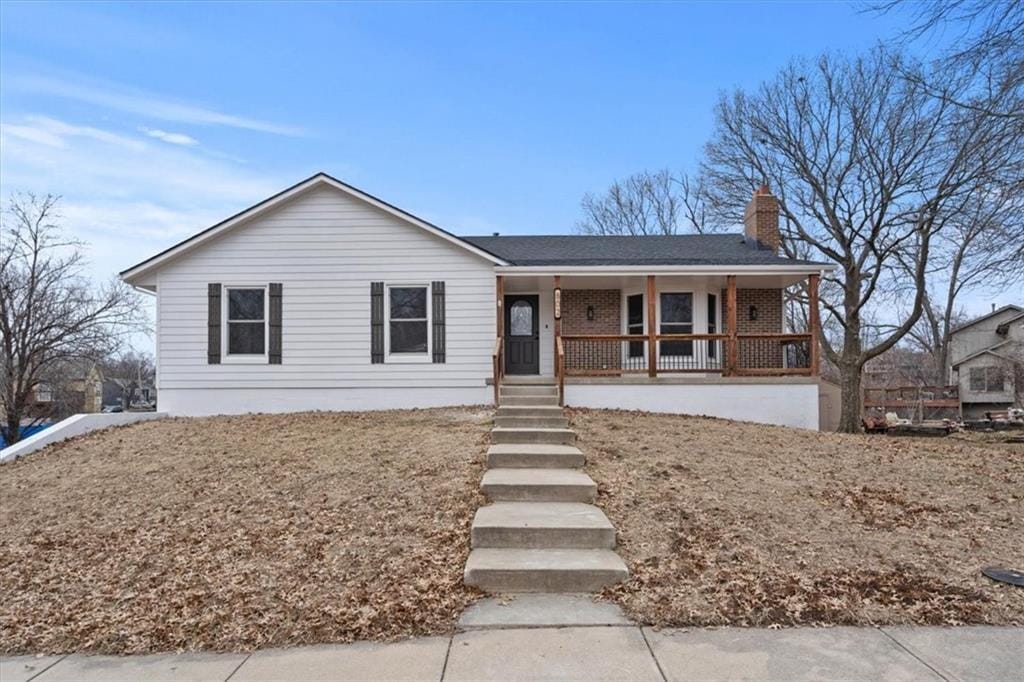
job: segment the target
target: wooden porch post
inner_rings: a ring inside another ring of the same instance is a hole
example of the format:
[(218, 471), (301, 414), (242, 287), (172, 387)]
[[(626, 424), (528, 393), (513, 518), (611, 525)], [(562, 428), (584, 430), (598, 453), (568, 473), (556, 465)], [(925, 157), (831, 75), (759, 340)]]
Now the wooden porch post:
[(818, 298), (819, 292), (820, 274), (812, 274), (808, 276), (809, 310), (809, 330), (810, 334), (809, 349), (809, 364), (811, 376), (817, 376), (820, 372), (820, 352), (819, 339), (820, 329), (819, 302)]
[(648, 375), (653, 378), (657, 376), (656, 306), (655, 301), (656, 294), (655, 275), (647, 275), (647, 311), (648, 359)]
[[(561, 310), (555, 310), (555, 302), (553, 302), (554, 328), (553, 357), (553, 362), (554, 374), (556, 378), (561, 376), (561, 368), (559, 365), (558, 344), (562, 333)], [(561, 277), (555, 274), (554, 278), (553, 295), (557, 300), (557, 305), (560, 309), (561, 302), (560, 299)]]
[(727, 275), (727, 315), (728, 333), (729, 337), (726, 346), (726, 375), (730, 376), (734, 374), (737, 368), (737, 359), (738, 355), (737, 342), (737, 310), (736, 275)]

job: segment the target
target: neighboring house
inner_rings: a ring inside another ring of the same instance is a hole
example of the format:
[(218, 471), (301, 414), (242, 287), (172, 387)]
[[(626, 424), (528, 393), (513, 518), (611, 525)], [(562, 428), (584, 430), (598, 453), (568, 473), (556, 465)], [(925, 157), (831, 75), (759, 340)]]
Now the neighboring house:
[(29, 396), (26, 416), (36, 419), (62, 419), (75, 413), (95, 413), (101, 411), (103, 403), (103, 377), (99, 368), (93, 363), (63, 365), (61, 372), (50, 381), (39, 381), (33, 388)]
[(103, 380), (102, 373), (96, 365), (92, 365), (86, 371), (84, 377), (80, 380), (76, 379), (73, 385), (73, 390), (81, 393), (81, 412), (88, 413), (96, 413), (102, 411)]
[(784, 329), (783, 288), (805, 283), (816, 297), (819, 275), (831, 265), (779, 257), (778, 203), (765, 187), (755, 193), (747, 210), (745, 234), (658, 236), (514, 236), (458, 237), (325, 174), (318, 174), (121, 273), (124, 281), (157, 297), (157, 382), (162, 410), (181, 415), (227, 413), (378, 409), (491, 403), (496, 397), (494, 385), (510, 375), (531, 375), (562, 383), (565, 404), (701, 414), (818, 428), (817, 318), (808, 332), (789, 333)]
[(1007, 305), (952, 330), (950, 338), (950, 381), (958, 385), (963, 418), (973, 419), (985, 417), (985, 412), (1002, 410), (1019, 405), (1024, 379), (1024, 308), (1014, 305)]
[(103, 407), (114, 406), (120, 406), (126, 409), (134, 405), (146, 404), (155, 406), (157, 393), (156, 388), (145, 383), (140, 387), (135, 381), (127, 382), (120, 380), (107, 379), (103, 382), (102, 391), (103, 395), (102, 402)]
[(31, 420), (43, 419), (49, 416), (53, 412), (54, 392), (53, 388), (48, 382), (37, 382), (32, 388), (26, 401), (27, 405), (24, 413), (25, 417)]

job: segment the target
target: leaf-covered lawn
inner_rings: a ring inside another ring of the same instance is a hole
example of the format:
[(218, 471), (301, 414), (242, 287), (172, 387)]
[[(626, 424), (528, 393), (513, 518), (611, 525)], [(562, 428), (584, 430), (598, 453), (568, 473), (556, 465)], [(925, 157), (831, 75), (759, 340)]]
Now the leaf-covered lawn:
[(477, 495), (492, 412), (480, 408), (376, 413), (317, 413), (163, 420), (95, 433), (0, 467), (0, 652), (143, 652), (210, 649), (225, 650), (434, 634), (451, 631), (462, 609), (477, 596), (461, 584), (472, 515), (483, 499)]
[(587, 459), (587, 469), (599, 485), (598, 501), (618, 530), (619, 551), (631, 569), (631, 580), (606, 592), (636, 620), (661, 626), (915, 623), (922, 624), (998, 623), (1024, 625), (1024, 588), (996, 583), (982, 576), (979, 569), (990, 564), (1024, 569), (1024, 451), (997, 442), (977, 443), (960, 437), (919, 439), (829, 434), (703, 418), (627, 412), (576, 410), (571, 417)]

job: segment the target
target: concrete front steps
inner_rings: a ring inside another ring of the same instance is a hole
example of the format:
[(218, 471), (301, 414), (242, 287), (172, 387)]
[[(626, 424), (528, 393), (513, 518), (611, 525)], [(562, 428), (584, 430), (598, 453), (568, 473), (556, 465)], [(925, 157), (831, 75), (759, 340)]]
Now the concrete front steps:
[(466, 583), (490, 592), (555, 592), (574, 593), (597, 592), (628, 577), (628, 571), (619, 556), (612, 550), (560, 549), (500, 549), (482, 548), (472, 550), (466, 566)]
[(576, 447), (572, 445), (526, 444), (497, 444), (490, 447), (487, 454), (487, 464), (490, 469), (500, 468), (509, 469), (523, 468), (566, 469), (580, 468), (584, 465), (585, 459), (583, 453)]
[(548, 395), (544, 394), (538, 395), (505, 395), (503, 394), (500, 399), (501, 406), (558, 406), (558, 398), (556, 394)]
[(596, 484), (586, 473), (572, 469), (554, 468), (494, 468), (486, 472), (482, 480), (481, 491), (491, 500), (497, 502), (593, 502), (596, 496), (597, 488)]
[(492, 504), (478, 509), (471, 530), (472, 550), (465, 569), (465, 583), (492, 592), (594, 592), (629, 577), (627, 568), (615, 551), (615, 530), (603, 512), (592, 504), (598, 490), (595, 482), (582, 470), (584, 455), (575, 445), (575, 436), (557, 403), (557, 387), (534, 378), (501, 385), (501, 404), (496, 413), (491, 446), (487, 456), (488, 468), (480, 487)]
[(494, 420), (494, 426), (501, 428), (533, 428), (568, 429), (568, 421), (565, 417), (559, 416), (555, 417), (543, 416), (496, 416)]
[(498, 444), (556, 444), (571, 445), (575, 443), (575, 432), (567, 428), (506, 427), (496, 426), (491, 433), (493, 443)]
[(580, 503), (552, 503), (500, 502), (479, 509), (474, 519), (471, 534), (472, 546), (476, 548), (550, 549), (610, 549), (615, 547), (615, 531), (607, 517), (596, 506)]

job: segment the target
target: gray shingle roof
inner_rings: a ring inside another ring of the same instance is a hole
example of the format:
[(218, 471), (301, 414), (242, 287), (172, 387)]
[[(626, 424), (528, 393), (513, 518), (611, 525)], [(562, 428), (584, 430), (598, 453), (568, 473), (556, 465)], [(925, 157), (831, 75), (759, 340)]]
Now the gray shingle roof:
[(688, 234), (684, 235), (629, 236), (553, 235), (521, 236), (469, 236), (462, 239), (517, 266), (573, 265), (590, 266), (616, 265), (817, 265), (812, 261), (792, 259), (779, 256), (768, 250), (752, 248), (745, 243), (742, 234)]

